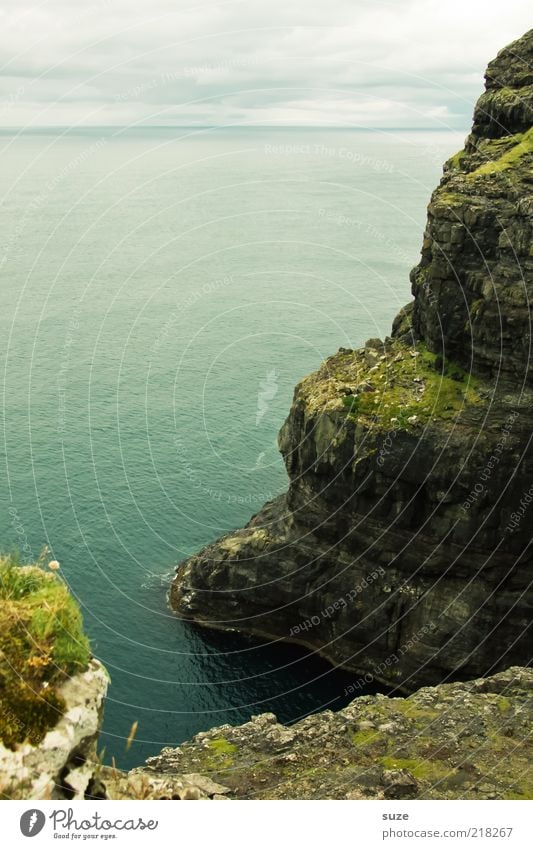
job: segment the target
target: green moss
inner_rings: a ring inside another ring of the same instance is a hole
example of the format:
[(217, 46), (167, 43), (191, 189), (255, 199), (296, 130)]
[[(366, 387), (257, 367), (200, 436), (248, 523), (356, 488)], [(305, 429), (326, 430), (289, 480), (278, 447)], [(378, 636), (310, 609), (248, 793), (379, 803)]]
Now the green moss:
[(502, 172), (516, 165), (522, 157), (533, 152), (533, 129), (529, 129), (526, 133), (513, 135), (511, 146), (501, 155), (496, 158), (489, 161), (480, 166), (468, 175), (469, 179), (476, 177), (488, 175)]
[(440, 780), (449, 776), (454, 772), (453, 768), (446, 767), (443, 763), (429, 760), (407, 758), (399, 758), (392, 756), (380, 757), (380, 764), (387, 770), (404, 769), (410, 772), (415, 779), (431, 782)]
[(506, 103), (513, 100), (519, 100), (520, 96), (517, 94), (516, 90), (508, 86), (504, 86), (500, 88), (492, 90), (485, 96), (490, 98), (493, 102)]
[(453, 168), (459, 168), (467, 153), (462, 149), (455, 154), (447, 161), (447, 166)]
[(206, 752), (202, 759), (201, 768), (209, 772), (218, 773), (230, 769), (233, 765), (235, 760), (235, 756), (238, 751), (237, 746), (231, 743), (224, 737), (218, 737), (208, 741)]
[(419, 706), (407, 700), (399, 700), (394, 700), (393, 705), (396, 711), (400, 713), (405, 717), (417, 721), (430, 722), (440, 715), (438, 710), (432, 708)]
[(221, 738), (216, 738), (209, 741), (208, 744), (209, 749), (214, 752), (221, 755), (234, 755), (237, 751), (237, 746), (228, 741), (223, 737), (219, 737)]
[(359, 396), (350, 395), (342, 397), (342, 402), (347, 411), (348, 415), (356, 419), (360, 405), (360, 401)]
[(65, 710), (65, 701), (54, 691), (39, 693), (32, 689), (31, 685), (22, 682), (4, 681), (0, 698), (0, 705), (2, 712), (0, 723), (1, 740), (7, 748), (15, 748), (17, 744), (26, 740), (35, 745), (41, 742), (47, 731), (55, 725)]
[(415, 351), (405, 350), (397, 362), (393, 357), (379, 365), (377, 371), (372, 377), (377, 390), (360, 395), (357, 413), (358, 418), (369, 419), (395, 428), (408, 429), (412, 426), (408, 419), (417, 416), (417, 424), (426, 422), (432, 417), (441, 419), (453, 417), (467, 404), (475, 404), (480, 401), (476, 382), (457, 365), (448, 361), (444, 363), (420, 343)]
[(0, 739), (10, 748), (25, 740), (35, 743), (40, 742), (47, 730), (56, 724), (65, 706), (56, 689), (70, 676), (86, 669), (90, 658), (90, 647), (83, 630), (80, 610), (65, 584), (55, 575), (37, 566), (20, 566), (15, 557), (2, 557), (0, 561)]
[(374, 729), (366, 729), (364, 730), (360, 730), (352, 733), (351, 737), (353, 744), (357, 747), (364, 747), (376, 743), (380, 738), (380, 733)]
[(497, 704), (498, 710), (502, 713), (506, 713), (510, 710), (511, 706), (511, 701), (506, 697), (502, 696), (498, 698)]
[(533, 800), (533, 784), (523, 783), (509, 790), (508, 792), (504, 794), (503, 798), (511, 800)]
[[(348, 357), (333, 356), (318, 371), (303, 380), (299, 388), (300, 399), (304, 403), (309, 414), (343, 410), (347, 413), (346, 420), (388, 431), (402, 429), (409, 430), (431, 420), (454, 418), (464, 407), (483, 403), (478, 387), (479, 383), (458, 365), (430, 352), (422, 343), (418, 343), (415, 349), (399, 341), (389, 343), (386, 354), (381, 356), (374, 367), (369, 368), (362, 351), (352, 351)], [(315, 442), (328, 446), (338, 429), (338, 424), (333, 416), (321, 416), (320, 427), (315, 428)], [(354, 394), (345, 395), (348, 385)]]
[(448, 191), (438, 191), (435, 197), (435, 202), (443, 204), (449, 207), (454, 207), (459, 206), (463, 204), (465, 199), (461, 194)]

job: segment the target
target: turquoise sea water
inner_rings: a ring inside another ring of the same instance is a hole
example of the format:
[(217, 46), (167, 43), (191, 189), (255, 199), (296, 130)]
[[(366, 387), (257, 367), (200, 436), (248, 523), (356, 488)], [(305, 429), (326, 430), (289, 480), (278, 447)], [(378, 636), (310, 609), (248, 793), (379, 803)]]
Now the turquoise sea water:
[[(115, 130), (2, 136), (0, 349), (3, 401), (1, 451), (0, 544), (5, 549), (17, 548), (30, 561), (47, 542), (81, 605), (94, 650), (113, 676), (102, 741), (107, 755), (125, 767), (216, 724), (243, 721), (252, 714), (272, 709), (286, 722), (323, 707), (341, 707), (350, 677), (294, 647), (202, 633), (177, 620), (165, 605), (173, 565), (206, 542), (246, 522), (264, 501), (286, 488), (286, 475), (276, 447), (276, 434), (288, 410), (295, 382), (341, 346), (357, 346), (370, 336), (384, 336), (397, 310), (410, 299), (408, 271), (417, 261), (429, 196), (441, 173), (441, 162), (462, 145), (462, 134), (438, 132), (356, 132), (344, 130)], [(123, 742), (135, 720), (139, 722), (137, 741), (127, 754)]]

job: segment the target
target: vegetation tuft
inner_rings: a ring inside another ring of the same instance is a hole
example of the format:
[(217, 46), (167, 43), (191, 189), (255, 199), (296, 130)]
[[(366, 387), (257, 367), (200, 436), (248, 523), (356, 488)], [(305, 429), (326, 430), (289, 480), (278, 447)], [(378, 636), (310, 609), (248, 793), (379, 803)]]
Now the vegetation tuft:
[(526, 132), (517, 134), (511, 137), (504, 137), (503, 141), (506, 143), (506, 151), (498, 155), (500, 145), (492, 143), (492, 147), (495, 151), (492, 151), (486, 147), (483, 152), (486, 153), (492, 152), (496, 153), (496, 158), (492, 158), (480, 166), (468, 176), (469, 179), (476, 177), (499, 173), (503, 172), (517, 164), (524, 156), (529, 155), (533, 153), (533, 128)]
[(64, 703), (57, 688), (70, 676), (86, 669), (90, 658), (89, 642), (84, 633), (80, 609), (62, 580), (55, 574), (44, 570), (44, 556), (36, 566), (21, 565), (16, 555), (0, 556), (0, 739), (6, 747), (12, 748), (24, 741), (39, 744), (47, 731), (57, 723), (64, 709)]
[(362, 354), (356, 351), (346, 354), (336, 355), (325, 363), (318, 372), (305, 379), (302, 384), (307, 405), (312, 409), (326, 408), (337, 403), (334, 399), (340, 395), (340, 401), (348, 419), (388, 429), (410, 429), (428, 421), (453, 418), (467, 406), (481, 404), (478, 381), (453, 362), (431, 352), (420, 342), (414, 349), (397, 342), (390, 344), (387, 354), (380, 357), (375, 366), (369, 369)]

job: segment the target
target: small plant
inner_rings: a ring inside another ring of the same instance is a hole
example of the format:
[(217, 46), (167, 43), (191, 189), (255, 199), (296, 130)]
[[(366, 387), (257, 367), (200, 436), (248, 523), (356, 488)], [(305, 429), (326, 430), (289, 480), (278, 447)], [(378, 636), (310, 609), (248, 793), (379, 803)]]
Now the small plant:
[(43, 568), (47, 552), (43, 552), (37, 566), (21, 566), (16, 555), (0, 557), (0, 738), (5, 745), (12, 748), (27, 739), (33, 744), (40, 742), (47, 730), (56, 724), (64, 708), (64, 703), (57, 689), (68, 677), (86, 669), (91, 655), (88, 640), (84, 633), (80, 609), (64, 583), (57, 575), (55, 570), (47, 571)]
[(359, 396), (353, 395), (348, 395), (343, 397), (342, 402), (347, 411), (349, 415), (356, 417), (359, 409), (360, 403)]

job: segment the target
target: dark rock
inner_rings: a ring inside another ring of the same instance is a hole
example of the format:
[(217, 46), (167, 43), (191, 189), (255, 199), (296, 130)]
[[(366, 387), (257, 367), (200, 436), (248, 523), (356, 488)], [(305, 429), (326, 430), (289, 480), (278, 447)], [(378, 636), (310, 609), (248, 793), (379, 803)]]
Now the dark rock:
[(369, 338), (365, 343), (365, 349), (372, 349), (377, 351), (382, 352), (383, 348), (384, 348), (384, 344), (382, 340), (378, 338)]
[(388, 799), (403, 799), (416, 798), (418, 786), (415, 778), (406, 770), (402, 769), (400, 770), (386, 770), (383, 772), (382, 781), (385, 786), (384, 796)]
[[(423, 339), (432, 351), (459, 362), (466, 370), (492, 378), (497, 389), (506, 384), (517, 387), (532, 380), (532, 359), (529, 355), (532, 287), (531, 222), (531, 196), (533, 153), (533, 90), (531, 69), (533, 65), (533, 30), (498, 54), (487, 70), (487, 90), (479, 99), (475, 109), (473, 127), (465, 148), (446, 163), (444, 177), (431, 198), (420, 264), (411, 273), (414, 297), (412, 324), (415, 335)], [(393, 332), (399, 336), (401, 329), (398, 318)]]

